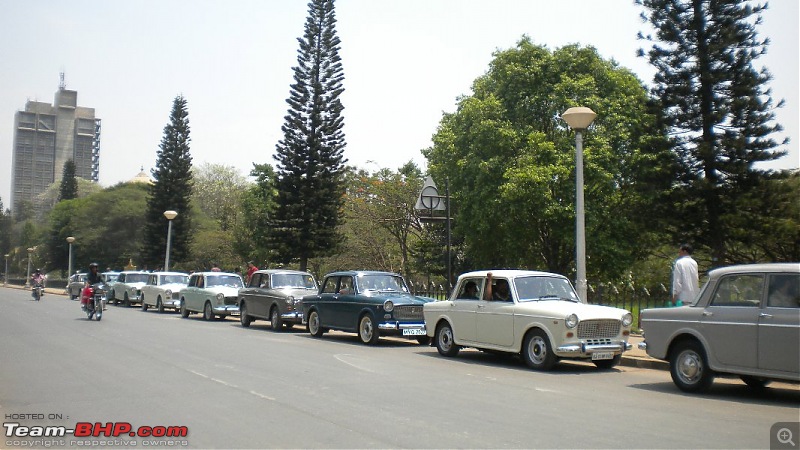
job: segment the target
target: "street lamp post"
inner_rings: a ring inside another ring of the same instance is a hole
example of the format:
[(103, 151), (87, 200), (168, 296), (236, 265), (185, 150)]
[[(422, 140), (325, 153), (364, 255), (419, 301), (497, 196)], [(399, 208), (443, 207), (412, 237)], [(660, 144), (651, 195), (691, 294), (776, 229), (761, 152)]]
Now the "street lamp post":
[(596, 116), (592, 110), (586, 107), (573, 107), (562, 113), (562, 119), (576, 132), (576, 241), (577, 291), (581, 301), (587, 301), (586, 257), (585, 248), (585, 222), (584, 199), (583, 170), (583, 138), (582, 133), (592, 123)]
[(168, 210), (163, 213), (165, 217), (168, 221), (168, 229), (166, 250), (166, 254), (164, 267), (164, 271), (169, 271), (169, 270), (171, 239), (172, 222), (178, 214), (177, 212), (172, 210)]
[(68, 275), (67, 273), (68, 278), (72, 276), (72, 263), (73, 259), (72, 252), (72, 244), (74, 243), (75, 239), (75, 238), (71, 236), (66, 238), (66, 242), (67, 241), (69, 245), (68, 262)]
[(5, 263), (4, 282), (4, 287), (7, 286), (8, 272), (8, 259), (10, 255), (9, 254), (5, 254)]
[(34, 248), (27, 248), (28, 258), (27, 271), (27, 275), (25, 284), (25, 288), (30, 287), (31, 265), (31, 259)]

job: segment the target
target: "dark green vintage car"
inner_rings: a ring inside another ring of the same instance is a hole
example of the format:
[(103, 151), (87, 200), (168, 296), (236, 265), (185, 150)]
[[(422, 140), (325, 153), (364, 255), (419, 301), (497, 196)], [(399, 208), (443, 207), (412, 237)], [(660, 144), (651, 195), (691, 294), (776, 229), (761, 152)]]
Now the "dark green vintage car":
[(326, 276), (318, 294), (302, 297), (303, 319), (310, 334), (315, 337), (321, 337), (326, 330), (336, 330), (358, 333), (360, 340), (366, 344), (376, 344), (381, 335), (395, 335), (413, 338), (424, 345), (429, 342), (423, 317), (423, 304), (433, 300), (412, 295), (402, 277), (395, 273), (370, 271), (345, 271), (331, 273)]

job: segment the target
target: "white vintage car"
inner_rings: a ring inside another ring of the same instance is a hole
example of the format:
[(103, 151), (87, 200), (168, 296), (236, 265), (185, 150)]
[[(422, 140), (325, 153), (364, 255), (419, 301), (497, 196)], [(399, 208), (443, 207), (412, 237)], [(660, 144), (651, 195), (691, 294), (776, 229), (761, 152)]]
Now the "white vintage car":
[(140, 290), (146, 283), (150, 272), (138, 271), (121, 271), (118, 276), (116, 282), (110, 290), (108, 298), (115, 303), (122, 301), (125, 306), (130, 306), (131, 304), (140, 302)]
[(173, 272), (154, 272), (149, 275), (147, 282), (141, 289), (141, 294), (142, 310), (145, 311), (152, 305), (161, 313), (167, 308), (173, 309), (177, 311), (180, 307), (180, 290), (187, 286), (189, 277), (187, 273)]
[[(518, 270), (471, 271), (460, 276), (449, 300), (424, 304), (424, 315), (428, 336), (433, 338), (439, 353), (444, 356), (455, 356), (461, 347), (471, 347), (486, 350), (520, 354), (529, 367), (539, 370), (549, 370), (561, 359), (591, 360), (598, 368), (607, 369), (619, 364), (623, 352), (631, 348), (628, 339), (633, 317), (628, 310), (582, 303), (567, 277), (553, 273)], [(488, 288), (487, 276), (490, 272), (493, 280), (491, 300), (485, 300)]]
[(238, 298), (238, 291), (244, 287), (242, 279), (237, 273), (217, 272), (194, 272), (189, 278), (188, 285), (180, 290), (180, 310), (182, 318), (187, 318), (191, 312), (202, 313), (205, 320), (211, 320), (215, 318), (222, 319), (229, 315), (239, 315)]

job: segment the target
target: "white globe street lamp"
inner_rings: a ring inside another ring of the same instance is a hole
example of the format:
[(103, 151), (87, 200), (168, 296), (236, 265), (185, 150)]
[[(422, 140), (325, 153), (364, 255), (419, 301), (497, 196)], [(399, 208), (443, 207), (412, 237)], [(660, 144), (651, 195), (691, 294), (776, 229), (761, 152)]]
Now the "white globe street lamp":
[(67, 241), (69, 245), (68, 262), (68, 275), (67, 273), (68, 278), (72, 276), (72, 263), (73, 259), (72, 252), (72, 245), (75, 241), (74, 237), (71, 236), (66, 238), (66, 242)]
[(31, 265), (31, 257), (34, 250), (34, 248), (27, 248), (28, 257), (27, 272), (27, 279), (26, 277), (25, 288), (30, 287)]
[(7, 284), (8, 276), (8, 261), (10, 254), (5, 254), (5, 263), (4, 282), (4, 287), (6, 287), (8, 283)]
[(576, 232), (576, 238), (577, 292), (582, 301), (587, 301), (586, 257), (585, 248), (585, 222), (584, 199), (583, 170), (583, 139), (582, 132), (595, 120), (596, 114), (588, 107), (573, 107), (562, 113), (562, 119), (576, 132)]
[(172, 221), (177, 217), (178, 213), (172, 210), (168, 210), (163, 213), (165, 217), (168, 221), (168, 230), (166, 250), (166, 254), (164, 267), (164, 271), (169, 271), (169, 270), (171, 239)]

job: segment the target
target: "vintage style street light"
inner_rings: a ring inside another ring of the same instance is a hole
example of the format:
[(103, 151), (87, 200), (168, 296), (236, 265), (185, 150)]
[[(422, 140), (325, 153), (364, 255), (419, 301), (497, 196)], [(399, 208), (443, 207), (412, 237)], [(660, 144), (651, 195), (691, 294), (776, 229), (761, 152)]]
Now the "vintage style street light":
[(31, 259), (34, 248), (30, 247), (32, 248), (27, 248), (28, 257), (27, 272), (27, 276), (25, 284), (25, 288), (30, 287), (31, 265)]
[(164, 267), (164, 271), (169, 271), (169, 270), (171, 239), (172, 222), (178, 214), (176, 211), (168, 210), (163, 213), (165, 217), (168, 221), (168, 229), (166, 250), (166, 254)]
[(68, 275), (67, 273), (68, 278), (72, 276), (72, 267), (73, 267), (72, 263), (73, 259), (72, 252), (72, 245), (75, 241), (74, 237), (71, 236), (66, 238), (66, 242), (67, 241), (69, 245), (68, 262)]
[(4, 282), (4, 287), (7, 286), (8, 276), (8, 261), (10, 254), (5, 254), (5, 263)]
[(576, 151), (576, 239), (577, 291), (581, 301), (587, 301), (586, 257), (585, 246), (585, 223), (584, 200), (583, 171), (583, 139), (582, 132), (588, 128), (597, 115), (590, 109), (586, 107), (573, 107), (562, 113), (562, 119), (575, 131)]

